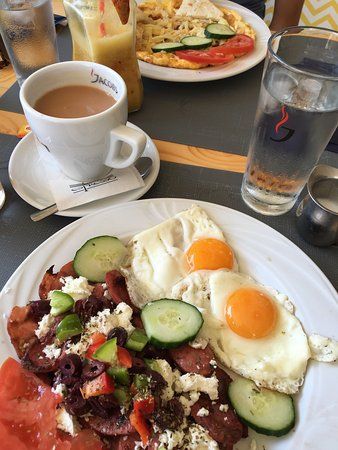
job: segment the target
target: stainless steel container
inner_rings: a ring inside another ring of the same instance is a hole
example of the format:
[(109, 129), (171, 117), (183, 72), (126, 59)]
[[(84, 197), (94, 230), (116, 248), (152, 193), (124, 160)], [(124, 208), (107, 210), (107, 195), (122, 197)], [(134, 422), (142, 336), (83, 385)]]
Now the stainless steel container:
[(328, 246), (338, 244), (338, 169), (336, 168), (324, 165), (318, 165), (313, 170), (308, 181), (307, 186), (308, 193), (299, 205), (296, 213), (297, 217), (297, 228), (302, 237), (308, 242), (317, 246)]

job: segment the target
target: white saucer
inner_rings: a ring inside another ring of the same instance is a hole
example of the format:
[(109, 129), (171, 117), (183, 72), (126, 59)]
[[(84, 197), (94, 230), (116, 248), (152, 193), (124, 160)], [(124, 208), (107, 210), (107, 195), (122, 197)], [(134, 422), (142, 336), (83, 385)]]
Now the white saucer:
[[(59, 171), (57, 164), (51, 157), (47, 158), (43, 158), (36, 147), (33, 134), (30, 133), (22, 139), (15, 148), (10, 158), (8, 171), (11, 183), (14, 189), (21, 198), (31, 205), (38, 209), (42, 209), (54, 203), (54, 200), (50, 190), (49, 185), (44, 166), (46, 164), (54, 171)], [(153, 162), (151, 172), (145, 180), (145, 185), (141, 188), (124, 193), (102, 199), (57, 213), (59, 216), (76, 217), (81, 217), (109, 206), (138, 199), (146, 193), (152, 186), (157, 178), (160, 167), (160, 158), (156, 146), (150, 137), (146, 134), (147, 142), (143, 155), (151, 158)], [(129, 126), (141, 131), (139, 127), (128, 122)]]

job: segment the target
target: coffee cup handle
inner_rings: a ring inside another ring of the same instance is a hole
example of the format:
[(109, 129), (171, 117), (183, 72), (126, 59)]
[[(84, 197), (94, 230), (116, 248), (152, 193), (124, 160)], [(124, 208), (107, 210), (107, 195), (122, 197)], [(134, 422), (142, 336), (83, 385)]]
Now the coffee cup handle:
[[(117, 169), (122, 169), (131, 166), (143, 153), (146, 143), (146, 137), (144, 133), (124, 125), (119, 125), (110, 132), (110, 148), (104, 164)], [(131, 147), (131, 154), (127, 157), (121, 156), (121, 141), (126, 143)]]

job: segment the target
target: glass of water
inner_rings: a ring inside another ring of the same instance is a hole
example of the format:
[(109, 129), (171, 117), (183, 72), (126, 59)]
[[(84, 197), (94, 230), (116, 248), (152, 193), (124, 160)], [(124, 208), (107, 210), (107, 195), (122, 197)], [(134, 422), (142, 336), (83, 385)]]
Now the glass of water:
[(40, 68), (53, 63), (58, 62), (58, 53), (56, 43), (56, 35), (52, 7), (51, 0), (0, 0), (0, 32), (17, 77), (20, 86), (29, 75)]
[(255, 120), (249, 147), (247, 166), (241, 189), (242, 196), (247, 205), (257, 212), (268, 215), (278, 215), (286, 213), (293, 207), (313, 168), (316, 164), (338, 125), (338, 32), (326, 29), (307, 27), (291, 27), (277, 33), (270, 37)]

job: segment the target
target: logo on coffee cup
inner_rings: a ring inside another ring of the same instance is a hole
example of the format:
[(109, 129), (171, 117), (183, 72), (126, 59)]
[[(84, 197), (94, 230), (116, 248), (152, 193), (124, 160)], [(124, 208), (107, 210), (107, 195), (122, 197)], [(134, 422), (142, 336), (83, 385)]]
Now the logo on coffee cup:
[(92, 68), (91, 73), (92, 78), (91, 83), (98, 83), (103, 85), (106, 86), (111, 89), (117, 94), (118, 94), (118, 90), (115, 84), (111, 81), (107, 79), (100, 76), (99, 74), (95, 73), (93, 69)]

